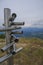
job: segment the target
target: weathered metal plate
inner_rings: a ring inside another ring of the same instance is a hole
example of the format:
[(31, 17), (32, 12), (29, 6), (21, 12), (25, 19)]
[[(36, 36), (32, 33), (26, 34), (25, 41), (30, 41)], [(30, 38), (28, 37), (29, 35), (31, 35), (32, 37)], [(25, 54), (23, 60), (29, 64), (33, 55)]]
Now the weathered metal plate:
[(14, 27), (2, 28), (0, 30), (1, 32), (8, 31), (19, 29), (21, 29), (21, 27), (16, 27), (12, 26)]
[(9, 49), (14, 43), (14, 42), (11, 43), (6, 45), (2, 48), (1, 49), (2, 53), (3, 52)]
[(3, 62), (12, 56), (11, 52), (10, 54), (4, 56), (0, 58), (0, 63)]

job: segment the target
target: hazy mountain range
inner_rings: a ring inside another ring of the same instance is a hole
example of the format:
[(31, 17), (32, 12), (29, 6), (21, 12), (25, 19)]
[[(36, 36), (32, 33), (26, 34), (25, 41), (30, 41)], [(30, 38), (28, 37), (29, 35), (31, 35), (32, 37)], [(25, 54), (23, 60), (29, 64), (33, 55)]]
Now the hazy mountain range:
[[(15, 36), (20, 37), (32, 37), (43, 38), (43, 28), (33, 28), (29, 27), (25, 27), (21, 29), (19, 29), (19, 31), (23, 31), (23, 34), (18, 34)], [(5, 34), (2, 32), (0, 32), (0, 34)]]

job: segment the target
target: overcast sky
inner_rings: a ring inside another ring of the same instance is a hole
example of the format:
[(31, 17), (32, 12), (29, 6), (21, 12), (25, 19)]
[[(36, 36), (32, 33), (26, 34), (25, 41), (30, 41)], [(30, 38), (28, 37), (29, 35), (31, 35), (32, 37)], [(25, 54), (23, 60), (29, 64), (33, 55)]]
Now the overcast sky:
[(32, 27), (36, 26), (39, 27), (43, 27), (43, 0), (0, 0), (0, 27), (4, 21), (4, 8), (10, 8), (11, 9), (11, 13), (14, 13), (14, 11), (17, 15), (17, 17), (15, 21), (25, 21), (25, 26), (30, 26), (28, 27), (34, 26)]

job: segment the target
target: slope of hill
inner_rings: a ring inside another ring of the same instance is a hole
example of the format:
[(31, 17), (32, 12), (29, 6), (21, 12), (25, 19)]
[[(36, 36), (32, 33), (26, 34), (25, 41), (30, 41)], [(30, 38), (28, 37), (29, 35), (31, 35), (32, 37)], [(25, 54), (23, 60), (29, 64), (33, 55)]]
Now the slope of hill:
[[(20, 38), (19, 43), (18, 41), (17, 47), (18, 49), (21, 45), (23, 48), (23, 50), (14, 56), (14, 64), (17, 65), (43, 65), (43, 40), (38, 38)], [(4, 62), (1, 64), (0, 65), (5, 65), (6, 63), (7, 62)], [(2, 53), (0, 51), (0, 56), (2, 56)], [(0, 44), (0, 47), (2, 47), (2, 44)], [(4, 52), (4, 54), (5, 54), (5, 53)]]

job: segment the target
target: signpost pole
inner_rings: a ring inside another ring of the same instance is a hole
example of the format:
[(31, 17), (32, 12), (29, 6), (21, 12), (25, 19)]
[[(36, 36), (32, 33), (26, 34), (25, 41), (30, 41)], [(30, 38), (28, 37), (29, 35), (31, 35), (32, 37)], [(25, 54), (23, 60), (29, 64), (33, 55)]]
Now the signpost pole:
[[(9, 18), (11, 14), (11, 10), (8, 8), (4, 8), (4, 20), (5, 28), (8, 28), (10, 24)], [(6, 45), (11, 43), (10, 38), (12, 36), (9, 35), (11, 31), (7, 31), (5, 32), (6, 36)], [(8, 65), (14, 65), (14, 59), (12, 55), (7, 61)], [(7, 50), (6, 53), (8, 54), (13, 50), (13, 46), (11, 47), (9, 47), (11, 48)]]

